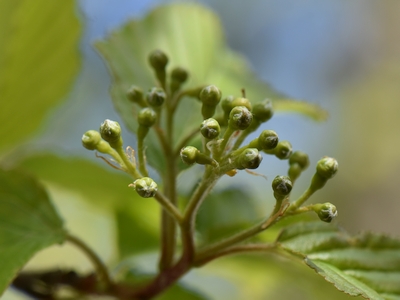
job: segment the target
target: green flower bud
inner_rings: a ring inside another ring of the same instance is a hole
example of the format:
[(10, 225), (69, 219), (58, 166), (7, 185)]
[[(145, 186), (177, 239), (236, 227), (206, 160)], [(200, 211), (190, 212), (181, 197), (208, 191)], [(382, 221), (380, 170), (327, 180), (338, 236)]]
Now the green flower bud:
[(332, 204), (328, 202), (328, 203), (321, 204), (317, 204), (313, 205), (313, 209), (317, 214), (320, 219), (321, 220), (325, 222), (330, 223), (337, 215), (337, 210), (335, 206), (335, 205)]
[(220, 133), (220, 127), (219, 123), (215, 119), (211, 118), (204, 120), (201, 125), (200, 130), (201, 133), (205, 138), (210, 140), (218, 137)]
[(218, 164), (216, 161), (203, 153), (202, 153), (196, 148), (192, 146), (187, 146), (183, 148), (182, 148), (180, 152), (180, 156), (183, 162), (189, 165), (191, 165), (195, 163), (203, 165), (210, 165), (217, 166)]
[(294, 183), (301, 174), (303, 170), (299, 164), (295, 163), (295, 164), (290, 165), (288, 172), (288, 174), (293, 183)]
[(203, 104), (203, 105), (212, 106), (216, 106), (220, 102), (221, 96), (221, 91), (214, 85), (209, 85), (211, 86), (206, 86), (206, 87), (202, 89), (199, 95), (199, 98)]
[(171, 73), (170, 88), (170, 92), (172, 95), (176, 93), (181, 87), (182, 84), (187, 80), (188, 76), (188, 72), (184, 69), (180, 67), (177, 67), (173, 69)]
[(180, 156), (183, 162), (189, 165), (196, 163), (196, 158), (199, 151), (196, 147), (191, 146), (187, 146), (183, 148), (182, 148), (180, 152)]
[(143, 92), (139, 87), (132, 85), (134, 86), (131, 86), (127, 93), (127, 96), (130, 101), (134, 103), (136, 103), (143, 107), (147, 106), (146, 105), (145, 100), (144, 102)]
[(292, 153), (292, 146), (290, 142), (286, 141), (280, 141), (277, 146), (277, 147), (272, 150), (275, 152), (273, 152), (277, 158), (282, 159), (280, 160), (288, 159)]
[(206, 119), (211, 117), (215, 114), (216, 106), (217, 106), (219, 102), (221, 97), (221, 93), (219, 89), (215, 86), (213, 84), (202, 89), (199, 95), (199, 98), (202, 102), (202, 115), (204, 119)]
[(289, 195), (291, 191), (293, 186), (292, 182), (288, 176), (276, 176), (273, 181), (272, 183), (272, 187), (274, 192), (274, 197), (278, 200), (282, 199)]
[(202, 90), (205, 86), (197, 86), (199, 87), (192, 88), (184, 91), (184, 94), (190, 97), (197, 98), (199, 99), (199, 95)]
[(155, 124), (157, 118), (157, 114), (156, 113), (153, 109), (149, 108), (144, 108), (139, 112), (138, 117), (138, 121), (139, 125), (149, 128)]
[(98, 145), (99, 144), (101, 140), (101, 136), (99, 132), (94, 130), (88, 130), (82, 137), (82, 144), (86, 149), (91, 150), (96, 150)]
[(262, 160), (262, 157), (257, 148), (248, 148), (243, 151), (238, 157), (237, 161), (236, 168), (240, 170), (247, 169), (254, 169), (258, 168)]
[(229, 124), (228, 122), (229, 127), (235, 130), (244, 130), (249, 127), (251, 123), (253, 118), (252, 114), (248, 109), (247, 107), (243, 106), (235, 106), (231, 111), (229, 117)]
[(325, 157), (318, 161), (317, 166), (317, 174), (323, 178), (326, 179), (331, 179), (336, 173), (338, 169), (338, 162), (333, 158), (327, 157)]
[(265, 122), (272, 118), (272, 117), (274, 113), (272, 105), (272, 102), (269, 100), (267, 99), (254, 105), (252, 112), (254, 116), (254, 118), (261, 122)]
[(279, 140), (278, 136), (276, 132), (272, 130), (263, 130), (258, 138), (258, 142), (259, 150), (270, 150), (276, 148), (278, 144)]
[(333, 158), (327, 157), (323, 157), (322, 159), (318, 161), (316, 169), (316, 172), (313, 177), (311, 182), (310, 189), (314, 191), (321, 189), (325, 185), (327, 181), (333, 177), (336, 173), (338, 169), (338, 165), (337, 161)]
[(252, 106), (250, 102), (247, 98), (240, 97), (238, 98), (233, 99), (232, 104), (231, 102), (232, 108), (238, 106), (243, 106), (247, 108), (250, 112), (252, 110)]
[(296, 152), (292, 153), (289, 159), (289, 165), (292, 165), (297, 164), (300, 166), (301, 170), (305, 170), (309, 165), (309, 158), (307, 154), (301, 151), (294, 151)]
[(188, 73), (186, 69), (179, 67), (177, 67), (173, 69), (171, 73), (171, 78), (172, 80), (177, 82), (181, 84), (185, 82), (186, 81), (188, 77)]
[(147, 101), (150, 106), (157, 108), (162, 106), (166, 98), (166, 95), (163, 89), (154, 87), (155, 88), (150, 89), (148, 93), (147, 94)]
[(107, 119), (101, 124), (100, 128), (100, 132), (101, 136), (105, 141), (109, 143), (111, 147), (115, 148), (116, 147), (122, 146), (121, 129), (121, 128), (118, 122), (112, 121), (108, 119)]
[(134, 187), (136, 191), (141, 197), (146, 198), (154, 197), (158, 189), (157, 185), (154, 180), (148, 177), (144, 177), (134, 181), (133, 186)]
[(235, 97), (231, 95), (229, 96), (228, 96), (221, 101), (221, 106), (224, 112), (225, 112), (228, 116), (233, 107), (234, 107), (232, 103), (235, 98), (233, 98)]
[(309, 165), (309, 159), (307, 154), (301, 151), (297, 151), (293, 153), (292, 153), (289, 159), (289, 163), (290, 167), (289, 166), (288, 174), (292, 181), (293, 183)]
[(149, 62), (153, 69), (157, 71), (163, 71), (168, 63), (168, 58), (164, 52), (160, 50), (155, 50), (149, 54)]

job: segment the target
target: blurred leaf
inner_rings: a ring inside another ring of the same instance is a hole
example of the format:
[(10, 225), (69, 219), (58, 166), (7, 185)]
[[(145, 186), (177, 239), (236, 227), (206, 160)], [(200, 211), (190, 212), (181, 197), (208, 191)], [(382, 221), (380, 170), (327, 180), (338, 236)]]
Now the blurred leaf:
[(368, 299), (391, 299), (400, 297), (400, 241), (387, 236), (369, 233), (365, 233), (352, 237), (335, 227), (319, 222), (311, 222), (290, 226), (281, 233), (278, 240), (283, 249), (302, 257), (306, 263), (329, 282), (333, 283), (336, 288), (352, 296), (360, 295)]
[[(123, 205), (131, 201), (135, 198), (139, 199), (131, 188), (127, 187), (132, 181), (129, 176), (122, 172), (111, 172), (97, 164), (81, 158), (62, 158), (52, 154), (48, 154), (44, 153), (29, 157), (20, 163), (20, 167), (34, 174), (43, 181), (55, 183), (62, 186), (67, 187), (72, 190), (76, 190), (85, 195), (88, 195), (88, 199), (100, 206), (111, 208)], [(107, 168), (111, 168), (105, 165)]]
[(63, 242), (66, 234), (63, 228), (63, 223), (57, 214), (49, 199), (47, 193), (41, 185), (33, 178), (17, 171), (5, 171), (0, 169), (0, 259), (1, 263), (0, 274), (0, 295), (4, 292), (5, 288), (9, 285), (15, 275), (27, 262), (34, 254), (50, 245)]
[(148, 251), (153, 250), (157, 248), (159, 244), (159, 239), (157, 234), (156, 236), (155, 231), (149, 230), (142, 222), (138, 222), (138, 218), (135, 218), (130, 211), (122, 210), (118, 210), (116, 214), (117, 221), (118, 235), (118, 245), (120, 257), (121, 259), (125, 258), (134, 254)]
[(84, 200), (115, 213), (117, 221), (120, 251), (123, 256), (138, 252), (146, 251), (153, 246), (158, 244), (158, 228), (159, 206), (157, 202), (152, 199), (146, 199), (139, 197), (135, 191), (127, 186), (132, 182), (130, 177), (121, 172), (111, 172), (104, 168), (87, 160), (76, 158), (62, 158), (49, 154), (43, 154), (28, 158), (21, 163), (21, 167), (33, 173), (45, 182), (52, 183), (78, 193), (82, 195)]
[[(188, 86), (193, 87), (208, 84), (215, 84), (221, 89), (224, 95), (240, 95), (242, 87), (246, 89), (247, 97), (256, 102), (269, 97), (274, 100), (285, 99), (286, 103), (282, 108), (286, 110), (294, 110), (308, 115), (315, 119), (323, 119), (325, 115), (319, 107), (303, 102), (294, 102), (293, 106), (286, 97), (276, 92), (267, 84), (256, 78), (243, 58), (228, 48), (225, 42), (220, 22), (215, 14), (203, 7), (193, 4), (177, 4), (157, 8), (140, 21), (132, 21), (111, 34), (106, 40), (97, 43), (97, 47), (105, 59), (113, 75), (112, 96), (115, 107), (127, 125), (135, 133), (137, 129), (136, 112), (137, 107), (132, 107), (126, 96), (127, 89), (133, 84), (141, 87), (145, 90), (155, 85), (154, 77), (148, 65), (148, 54), (155, 49), (160, 49), (167, 53), (170, 60), (169, 67), (182, 66), (190, 72)], [(176, 126), (175, 137), (179, 140), (187, 133), (198, 127), (202, 120), (199, 101), (191, 99), (182, 99), (175, 121), (182, 126)], [(151, 134), (147, 139), (149, 161), (157, 170), (162, 170), (165, 165), (164, 158), (158, 154), (160, 146), (156, 140), (155, 135)]]
[(55, 1), (39, 0), (35, 1), (23, 0), (16, 0), (12, 1), (0, 1), (0, 93), (1, 104), (0, 117), (2, 124), (0, 131), (0, 152), (32, 134), (37, 129), (46, 113), (57, 104), (66, 93), (70, 87), (79, 65), (79, 57), (78, 46), (81, 30), (81, 26), (76, 14), (75, 1)]
[[(333, 300), (356, 299), (339, 291), (315, 273), (310, 271), (305, 264), (300, 264), (296, 261), (288, 259), (277, 258), (277, 256), (266, 253), (255, 255), (254, 253), (227, 257), (213, 261), (198, 270), (203, 273), (203, 276), (217, 276), (229, 281), (236, 289), (233, 296), (221, 298), (211, 298), (214, 299), (227, 299), (231, 300), (252, 299), (258, 300), (265, 299), (272, 299), (287, 300), (291, 299), (302, 300), (316, 299)], [(209, 287), (205, 286), (203, 291), (207, 291)]]
[(215, 191), (206, 198), (199, 211), (197, 217), (196, 227), (202, 241), (205, 242), (210, 242), (215, 241), (252, 225), (257, 218), (259, 217), (257, 213), (257, 206), (244, 188), (238, 187), (220, 191)]
[(205, 296), (198, 292), (194, 291), (190, 289), (184, 285), (180, 284), (176, 284), (170, 288), (164, 293), (158, 297), (155, 298), (155, 300), (172, 300), (181, 299), (200, 300), (209, 300), (209, 298)]

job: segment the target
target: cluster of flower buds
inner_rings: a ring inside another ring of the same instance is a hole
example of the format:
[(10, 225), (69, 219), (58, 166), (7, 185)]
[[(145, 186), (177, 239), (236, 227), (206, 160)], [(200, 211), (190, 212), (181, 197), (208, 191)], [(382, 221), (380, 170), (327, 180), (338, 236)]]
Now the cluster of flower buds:
[[(283, 201), (289, 200), (291, 191), (295, 182), (301, 174), (310, 164), (308, 155), (300, 151), (294, 151), (290, 142), (285, 140), (280, 141), (277, 133), (273, 130), (265, 129), (255, 138), (246, 144), (245, 139), (257, 130), (274, 116), (273, 103), (268, 99), (253, 103), (246, 98), (244, 89), (241, 96), (237, 97), (230, 95), (223, 98), (221, 90), (216, 85), (202, 86), (183, 90), (183, 84), (187, 81), (189, 74), (184, 68), (176, 67), (168, 74), (166, 68), (169, 60), (166, 54), (158, 49), (150, 54), (149, 61), (159, 85), (150, 89), (147, 93), (143, 93), (142, 89), (133, 85), (127, 92), (127, 99), (136, 106), (135, 110), (137, 118), (138, 158), (139, 166), (137, 172), (135, 162), (130, 165), (136, 178), (132, 185), (141, 197), (155, 197), (157, 190), (157, 184), (149, 176), (146, 168), (144, 140), (151, 128), (156, 125), (159, 134), (162, 125), (166, 123), (160, 121), (165, 106), (167, 115), (175, 112), (181, 98), (185, 97), (194, 98), (202, 104), (199, 113), (203, 120), (200, 124), (194, 125), (193, 132), (199, 133), (203, 143), (202, 148), (196, 144), (183, 146), (179, 153), (181, 160), (187, 165), (199, 164), (204, 166), (216, 179), (226, 174), (233, 176), (238, 170), (257, 169), (263, 160), (263, 154), (272, 155), (281, 160), (288, 160), (289, 166), (287, 176), (276, 176), (272, 183), (273, 195), (277, 202), (275, 211), (279, 210)], [(82, 138), (82, 142), (85, 148), (109, 154), (125, 169), (129, 169), (128, 164), (121, 151), (122, 147), (121, 128), (117, 122), (107, 120), (100, 126), (100, 132), (92, 130), (86, 132)], [(296, 213), (304, 202), (316, 191), (322, 188), (330, 178), (334, 176), (337, 171), (338, 165), (336, 160), (325, 156), (317, 164), (316, 172), (307, 191), (297, 200), (293, 202), (287, 210)], [(329, 203), (314, 205), (313, 209), (323, 221), (330, 222), (337, 214), (336, 208)], [(192, 140), (192, 135), (182, 140), (187, 141)]]
[(85, 133), (82, 137), (82, 144), (86, 149), (91, 150), (96, 150), (99, 152), (112, 155), (113, 150), (122, 146), (121, 128), (118, 122), (116, 122), (106, 119), (101, 125), (99, 131), (94, 130), (90, 130)]

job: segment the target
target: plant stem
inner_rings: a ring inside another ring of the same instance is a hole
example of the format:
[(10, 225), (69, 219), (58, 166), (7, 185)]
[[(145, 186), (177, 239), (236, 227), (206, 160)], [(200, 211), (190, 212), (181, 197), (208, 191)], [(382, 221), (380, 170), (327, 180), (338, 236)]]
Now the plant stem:
[(270, 227), (277, 222), (282, 215), (285, 210), (287, 206), (287, 202), (283, 202), (278, 211), (267, 219), (245, 230), (223, 240), (210, 245), (203, 248), (199, 250), (196, 256), (195, 261), (200, 261), (214, 254), (231, 246), (239, 243), (249, 238), (254, 236)]
[(114, 150), (118, 151), (117, 152), (123, 163), (125, 167), (127, 172), (132, 176), (134, 180), (138, 179), (142, 177), (141, 175), (132, 164), (130, 160), (128, 158), (122, 147), (120, 147)]
[(315, 191), (309, 188), (297, 199), (297, 200), (292, 203), (288, 209), (288, 212), (292, 212), (298, 209), (302, 204), (308, 200)]
[[(167, 144), (164, 152), (166, 161), (166, 171), (164, 179), (165, 188), (165, 192), (170, 201), (171, 205), (176, 207), (177, 203), (176, 180), (177, 175), (176, 162), (177, 157), (173, 152), (173, 133), (174, 129), (173, 116), (173, 111), (168, 105), (167, 110), (166, 138)], [(170, 268), (173, 263), (176, 247), (176, 237), (177, 225), (174, 218), (171, 217), (166, 209), (162, 209), (161, 234), (161, 255), (159, 265), (159, 270), (164, 270)]]
[(112, 282), (109, 274), (107, 268), (95, 252), (86, 244), (80, 239), (70, 234), (67, 234), (66, 239), (69, 242), (73, 244), (85, 253), (93, 264), (95, 268), (100, 281), (104, 284), (105, 291), (111, 288), (112, 284)]
[[(167, 210), (164, 207), (162, 211), (161, 230), (161, 255), (159, 265), (160, 271), (171, 267), (174, 258), (176, 242), (176, 225), (175, 221), (169, 214)], [(173, 164), (175, 165), (175, 160), (169, 159), (167, 161), (167, 172), (166, 176), (164, 180), (165, 184), (165, 192), (170, 200), (170, 204), (175, 207), (177, 203), (176, 189), (175, 166), (171, 166)]]
[(152, 299), (159, 294), (169, 287), (190, 270), (191, 266), (184, 260), (180, 260), (180, 261), (170, 268), (163, 271), (158, 274), (151, 282), (127, 296), (126, 299), (132, 299), (145, 300)]
[(177, 205), (172, 204), (170, 200), (160, 192), (157, 192), (155, 196), (154, 197), (160, 204), (169, 214), (169, 215), (175, 219), (178, 224), (182, 223), (183, 219), (183, 217), (181, 213), (176, 206)]
[(194, 263), (195, 267), (200, 267), (213, 260), (224, 256), (236, 254), (240, 253), (261, 252), (271, 251), (272, 250), (276, 248), (276, 244), (247, 244), (245, 245), (241, 245), (233, 246), (212, 254), (202, 259), (196, 259)]
[(201, 182), (193, 194), (185, 210), (181, 227), (182, 231), (183, 255), (187, 260), (192, 262), (194, 260), (195, 250), (194, 240), (195, 230), (195, 223), (197, 211), (206, 196), (208, 191), (212, 189), (216, 183), (219, 177), (218, 175), (214, 173), (212, 168), (206, 168), (203, 178)]
[(225, 148), (228, 143), (230, 138), (235, 131), (235, 130), (228, 126), (223, 136), (222, 141), (220, 145), (220, 148), (215, 158), (219, 163), (219, 161), (224, 152)]
[(145, 152), (144, 142), (144, 138), (138, 138), (138, 157), (139, 169), (142, 175), (146, 177), (148, 176), (148, 172), (146, 167)]

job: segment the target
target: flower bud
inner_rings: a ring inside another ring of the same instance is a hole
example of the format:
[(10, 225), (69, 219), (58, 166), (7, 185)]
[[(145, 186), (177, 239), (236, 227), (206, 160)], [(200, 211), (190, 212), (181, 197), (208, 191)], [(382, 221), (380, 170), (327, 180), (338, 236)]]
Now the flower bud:
[(282, 199), (288, 195), (289, 195), (291, 191), (293, 186), (292, 182), (288, 176), (276, 176), (273, 181), (272, 183), (272, 187), (274, 192), (274, 197), (278, 200)]
[(265, 152), (269, 154), (273, 154), (278, 158), (282, 160), (287, 159), (289, 158), (292, 152), (292, 146), (290, 142), (286, 141), (280, 141), (276, 147), (274, 149), (270, 150), (264, 150)]
[(91, 150), (96, 150), (99, 143), (100, 143), (101, 139), (100, 133), (98, 131), (92, 130), (88, 130), (82, 137), (82, 144), (86, 149)]
[(327, 157), (325, 157), (318, 161), (317, 166), (317, 174), (323, 178), (326, 179), (331, 179), (336, 173), (338, 169), (338, 162), (333, 158)]
[(219, 123), (215, 119), (211, 118), (204, 120), (201, 125), (200, 130), (201, 133), (205, 138), (210, 140), (218, 137), (220, 133), (220, 127)]
[(149, 62), (153, 69), (157, 71), (163, 71), (168, 63), (168, 58), (164, 52), (160, 50), (155, 50), (149, 54)]
[(236, 168), (240, 170), (247, 169), (254, 169), (258, 168), (262, 160), (262, 156), (256, 148), (250, 148), (246, 149), (238, 156), (237, 161)]
[(240, 97), (238, 98), (233, 99), (232, 104), (231, 102), (232, 108), (238, 106), (243, 106), (247, 108), (250, 112), (252, 110), (252, 106), (250, 102), (247, 98)]
[(278, 144), (279, 140), (278, 136), (276, 132), (272, 130), (263, 130), (258, 138), (258, 142), (259, 150), (270, 150), (276, 148)]
[(199, 99), (199, 95), (201, 91), (205, 86), (203, 85), (204, 86), (199, 86), (186, 90), (185, 90), (184, 94), (190, 97), (196, 98)]
[(139, 112), (138, 117), (138, 121), (139, 125), (149, 128), (155, 124), (157, 118), (157, 114), (156, 113), (153, 109), (149, 108), (144, 108)]
[(333, 177), (336, 173), (338, 169), (338, 165), (337, 161), (333, 158), (327, 157), (323, 157), (322, 159), (318, 161), (316, 169), (316, 172), (313, 177), (311, 182), (310, 189), (314, 191), (321, 189), (325, 185), (327, 181)]
[(288, 170), (288, 174), (293, 183), (294, 183), (301, 174), (303, 170), (299, 164), (296, 163), (291, 165), (290, 166)]
[(197, 154), (199, 151), (198, 149), (192, 146), (187, 146), (183, 148), (182, 148), (180, 152), (180, 156), (183, 162), (189, 165), (196, 163), (196, 158)]
[(148, 177), (144, 177), (134, 181), (133, 186), (134, 187), (136, 191), (141, 197), (146, 198), (154, 197), (158, 189), (157, 185), (154, 180)]
[(191, 146), (187, 146), (183, 148), (182, 148), (180, 152), (180, 156), (183, 162), (189, 165), (196, 163), (203, 165), (210, 165), (217, 166), (218, 164), (216, 161), (203, 153), (202, 153), (195, 147)]
[(211, 86), (206, 86), (206, 87), (202, 89), (199, 95), (199, 98), (203, 104), (203, 105), (212, 106), (217, 106), (221, 98), (221, 93), (219, 89), (214, 85), (209, 85)]
[(292, 165), (297, 164), (300, 166), (301, 170), (305, 170), (309, 165), (309, 158), (307, 154), (301, 151), (294, 151), (296, 152), (292, 153), (289, 159), (289, 165)]
[(328, 203), (321, 204), (317, 204), (313, 205), (313, 209), (317, 214), (320, 219), (321, 220), (325, 222), (330, 223), (337, 215), (337, 210), (335, 206), (335, 205), (332, 204), (328, 202)]
[(109, 143), (111, 147), (115, 148), (116, 147), (122, 146), (121, 129), (121, 128), (118, 122), (112, 121), (108, 119), (107, 119), (101, 124), (100, 128), (100, 132), (101, 136), (105, 141)]
[(221, 106), (224, 112), (225, 112), (228, 116), (233, 107), (234, 107), (232, 103), (235, 98), (233, 98), (235, 97), (231, 95), (229, 96), (228, 96), (221, 101)]
[(155, 88), (150, 89), (148, 93), (147, 94), (147, 101), (150, 106), (157, 108), (162, 106), (166, 98), (166, 95), (163, 89), (154, 87)]
[(178, 91), (181, 87), (183, 83), (187, 80), (188, 76), (188, 72), (184, 69), (180, 67), (177, 67), (173, 69), (171, 73), (170, 88), (170, 92), (172, 95)]
[(247, 107), (243, 106), (235, 106), (231, 111), (229, 115), (229, 124), (228, 122), (229, 127), (235, 130), (244, 130), (248, 127), (249, 127), (251, 123), (253, 118), (252, 114), (248, 109)]
[(179, 67), (177, 67), (173, 69), (171, 73), (171, 78), (172, 80), (177, 82), (181, 84), (185, 82), (186, 81), (188, 77), (188, 73), (186, 69)]
[(215, 114), (216, 106), (217, 106), (219, 102), (221, 97), (221, 93), (219, 89), (215, 86), (213, 84), (202, 89), (199, 95), (199, 98), (202, 102), (202, 115), (204, 119), (210, 118)]
[(146, 105), (145, 100), (144, 102), (143, 92), (139, 87), (132, 85), (134, 86), (131, 86), (127, 93), (127, 97), (131, 102), (136, 103), (143, 107), (147, 106)]
[(254, 105), (252, 112), (254, 116), (254, 118), (258, 120), (260, 122), (265, 122), (272, 118), (272, 117), (274, 113), (272, 105), (272, 102), (268, 99), (265, 100)]

